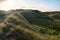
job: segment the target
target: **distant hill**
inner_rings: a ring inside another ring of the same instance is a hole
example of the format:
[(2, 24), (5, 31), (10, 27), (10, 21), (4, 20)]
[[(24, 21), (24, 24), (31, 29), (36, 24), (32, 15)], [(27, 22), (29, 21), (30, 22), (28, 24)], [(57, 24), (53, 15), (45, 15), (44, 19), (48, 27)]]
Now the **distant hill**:
[(57, 19), (60, 19), (60, 11), (54, 11), (50, 12), (43, 12), (45, 13), (50, 16), (51, 16)]

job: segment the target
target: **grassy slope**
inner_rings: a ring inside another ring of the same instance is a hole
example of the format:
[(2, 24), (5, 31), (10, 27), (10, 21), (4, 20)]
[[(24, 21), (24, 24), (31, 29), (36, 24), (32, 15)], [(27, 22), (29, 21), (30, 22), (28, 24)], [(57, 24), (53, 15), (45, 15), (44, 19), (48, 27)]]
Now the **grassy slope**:
[[(49, 29), (49, 27), (48, 27), (50, 25), (51, 22), (49, 21), (49, 19), (44, 19), (44, 18), (41, 18), (38, 16), (37, 18), (35, 13), (35, 16), (34, 16), (31, 14), (31, 15), (29, 14), (30, 12), (29, 12), (28, 15), (26, 15), (24, 16), (31, 24), (33, 26), (34, 29), (36, 27), (36, 31), (39, 31), (40, 33), (38, 33), (26, 27), (26, 25), (25, 25), (25, 21), (23, 20), (24, 19), (18, 18), (19, 16), (15, 16), (14, 15), (7, 20), (7, 22), (4, 23), (7, 23), (4, 27), (0, 28), (1, 30), (0, 30), (0, 33), (1, 35), (0, 35), (0, 40), (5, 40), (6, 38), (8, 40), (10, 39), (10, 40), (59, 40), (59, 38), (56, 35), (47, 35), (47, 34), (42, 34), (44, 32), (44, 29), (46, 31), (46, 29), (49, 30), (48, 32), (51, 31), (50, 33), (52, 32), (52, 29)], [(10, 34), (6, 36), (6, 34)], [(16, 23), (18, 23), (16, 24)], [(5, 38), (3, 39), (3, 38)], [(16, 13), (17, 14), (17, 13)], [(30, 16), (29, 16), (30, 15)], [(32, 16), (31, 16), (32, 15)], [(29, 16), (29, 17), (28, 16)], [(33, 16), (33, 17), (32, 16)], [(28, 18), (27, 18), (28, 17)], [(22, 20), (22, 21), (21, 20)], [(8, 22), (8, 23), (7, 22)], [(1, 26), (0, 26), (1, 27)], [(40, 30), (41, 29), (41, 30)], [(53, 30), (54, 31), (54, 30)], [(45, 32), (46, 33), (46, 32)]]
[[(33, 27), (34, 29), (35, 27), (36, 31), (40, 32), (40, 33), (52, 35), (58, 35), (60, 32), (57, 32), (60, 30), (56, 30), (60, 28), (59, 25), (60, 27), (59, 23), (60, 24), (59, 20), (55, 20), (55, 18), (53, 17), (48, 16), (51, 14), (52, 15), (53, 14), (54, 16), (54, 13), (49, 13), (49, 15), (45, 14), (47, 13), (40, 12), (36, 10), (27, 11), (29, 10), (25, 11), (22, 11), (21, 13), (29, 22)], [(56, 23), (57, 21), (58, 25)]]

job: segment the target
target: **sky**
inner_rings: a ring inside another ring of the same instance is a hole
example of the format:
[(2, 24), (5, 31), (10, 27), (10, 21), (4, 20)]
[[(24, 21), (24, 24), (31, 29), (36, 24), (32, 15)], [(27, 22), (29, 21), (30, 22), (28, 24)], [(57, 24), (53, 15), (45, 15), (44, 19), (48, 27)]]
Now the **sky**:
[(0, 0), (0, 10), (6, 10), (19, 9), (34, 9), (42, 11), (60, 11), (60, 0)]

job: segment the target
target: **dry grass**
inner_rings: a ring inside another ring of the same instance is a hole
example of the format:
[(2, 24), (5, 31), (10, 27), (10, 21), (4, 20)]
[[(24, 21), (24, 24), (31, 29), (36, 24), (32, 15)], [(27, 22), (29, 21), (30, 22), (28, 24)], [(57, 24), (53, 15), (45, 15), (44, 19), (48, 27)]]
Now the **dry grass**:
[(57, 37), (53, 35), (46, 35), (38, 33), (35, 32), (27, 28), (18, 26), (17, 25), (16, 30), (20, 30), (21, 31), (25, 34), (30, 35), (34, 38), (31, 39), (38, 40), (59, 40), (58, 37)]

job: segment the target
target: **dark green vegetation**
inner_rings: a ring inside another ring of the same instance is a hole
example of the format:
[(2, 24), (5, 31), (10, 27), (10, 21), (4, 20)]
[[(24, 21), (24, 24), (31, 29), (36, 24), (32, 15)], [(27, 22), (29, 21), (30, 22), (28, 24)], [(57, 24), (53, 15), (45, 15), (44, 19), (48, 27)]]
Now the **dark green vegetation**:
[(60, 17), (60, 12), (43, 12), (36, 10), (28, 10), (20, 9), (16, 9), (18, 10), (13, 10), (9, 11), (5, 12), (7, 11), (0, 11), (0, 40), (60, 40), (60, 19), (59, 15)]
[[(60, 20), (58, 18), (54, 17), (55, 15), (59, 14), (60, 16), (60, 12), (46, 12), (48, 13), (41, 12), (37, 10), (27, 10), (27, 13), (25, 10), (20, 13), (29, 21), (29, 22), (35, 30), (41, 33), (45, 34), (54, 35), (58, 35), (60, 32)], [(54, 13), (55, 13), (55, 14), (54, 15)], [(52, 16), (51, 17), (51, 15), (52, 15)], [(60, 18), (60, 17), (59, 16), (59, 18)]]

